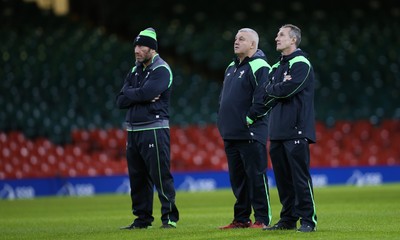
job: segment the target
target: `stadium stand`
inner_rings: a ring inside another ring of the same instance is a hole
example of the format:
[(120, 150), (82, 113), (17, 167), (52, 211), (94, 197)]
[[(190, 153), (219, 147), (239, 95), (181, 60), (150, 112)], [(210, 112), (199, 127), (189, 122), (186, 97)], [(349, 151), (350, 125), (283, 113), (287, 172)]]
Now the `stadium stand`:
[[(218, 98), (224, 69), (231, 60), (233, 37), (239, 27), (254, 27), (261, 35), (261, 46), (271, 63), (277, 59), (273, 39), (279, 26), (287, 22), (294, 22), (302, 27), (304, 38), (301, 47), (310, 53), (317, 77), (316, 102), (318, 143), (312, 146), (312, 167), (369, 166), (391, 166), (400, 164), (400, 101), (399, 56), (396, 50), (400, 44), (399, 24), (400, 10), (395, 1), (383, 1), (351, 2), (339, 8), (335, 5), (324, 7), (313, 1), (295, 1), (286, 9), (282, 3), (251, 1), (240, 9), (225, 1), (216, 1), (212, 8), (205, 2), (167, 1), (144, 2), (140, 9), (154, 9), (155, 17), (145, 22), (142, 15), (149, 13), (136, 10), (136, 2), (122, 1), (71, 1), (71, 14), (60, 18), (50, 12), (38, 9), (34, 3), (0, 0), (0, 12), (0, 66), (0, 179), (65, 176), (88, 176), (126, 174), (126, 163), (124, 159), (125, 134), (120, 125), (125, 113), (115, 108), (114, 99), (126, 73), (133, 63), (132, 44), (133, 34), (150, 25), (157, 29), (162, 54), (171, 64), (174, 73), (173, 94), (171, 112), (171, 138), (172, 170), (180, 171), (227, 170), (222, 141), (215, 126)], [(221, 20), (221, 9), (229, 13), (230, 18)]]

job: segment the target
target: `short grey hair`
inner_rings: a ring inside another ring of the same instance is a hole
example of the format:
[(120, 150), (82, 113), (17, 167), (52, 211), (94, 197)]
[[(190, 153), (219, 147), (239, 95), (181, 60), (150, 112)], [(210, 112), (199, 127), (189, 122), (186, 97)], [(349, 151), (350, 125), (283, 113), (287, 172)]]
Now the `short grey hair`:
[(243, 28), (238, 31), (239, 32), (247, 32), (251, 33), (252, 36), (254, 41), (255, 41), (256, 47), (258, 48), (259, 41), (259, 37), (258, 33), (254, 30), (250, 28)]
[(292, 38), (296, 38), (296, 42), (295, 43), (297, 48), (300, 45), (301, 41), (301, 29), (298, 27), (292, 24), (286, 24), (281, 27), (282, 28), (290, 28), (289, 35)]

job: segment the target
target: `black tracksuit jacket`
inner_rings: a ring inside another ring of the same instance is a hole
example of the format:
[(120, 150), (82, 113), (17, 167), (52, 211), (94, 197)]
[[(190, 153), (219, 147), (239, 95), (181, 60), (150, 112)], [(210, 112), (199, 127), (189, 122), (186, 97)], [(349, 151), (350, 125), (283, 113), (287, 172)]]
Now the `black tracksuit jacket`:
[[(267, 95), (266, 102), (276, 101), (276, 105), (272, 109), (269, 114), (269, 134), (270, 140), (284, 140), (306, 138), (312, 143), (316, 142), (314, 104), (313, 100), (314, 96), (314, 72), (312, 66), (302, 50), (298, 49), (288, 56), (282, 56), (279, 62), (273, 65), (269, 77), (269, 82), (265, 88)], [(285, 75), (291, 75), (293, 79), (283, 81)]]
[[(158, 54), (153, 57), (151, 64), (145, 68), (142, 63), (136, 63), (131, 72), (127, 74), (122, 88), (116, 99), (117, 106), (122, 109), (128, 109), (125, 120), (128, 128), (139, 129), (143, 127), (162, 127), (155, 123), (162, 121), (167, 122), (169, 118), (169, 109), (168, 109), (171, 91), (171, 87), (173, 76), (169, 66)], [(156, 101), (151, 101), (158, 96), (160, 98)]]
[[(266, 115), (269, 109), (263, 102), (265, 84), (270, 70), (270, 65), (267, 63), (265, 55), (261, 50), (259, 50), (250, 58), (245, 58), (240, 64), (237, 58), (228, 66), (225, 72), (223, 87), (220, 95), (217, 125), (221, 135), (224, 140), (256, 140), (265, 145), (268, 134), (268, 120)], [(246, 117), (248, 117), (254, 122), (247, 126)]]

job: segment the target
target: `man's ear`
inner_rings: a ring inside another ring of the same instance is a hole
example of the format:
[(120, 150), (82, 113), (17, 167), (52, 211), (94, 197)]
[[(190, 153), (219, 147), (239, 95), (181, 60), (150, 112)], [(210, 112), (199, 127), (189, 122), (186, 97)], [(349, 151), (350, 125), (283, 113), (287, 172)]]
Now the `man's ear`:
[(297, 39), (298, 38), (294, 37), (291, 39), (293, 44), (296, 44)]
[(251, 47), (250, 48), (252, 49), (256, 47), (256, 42), (254, 41), (251, 42)]

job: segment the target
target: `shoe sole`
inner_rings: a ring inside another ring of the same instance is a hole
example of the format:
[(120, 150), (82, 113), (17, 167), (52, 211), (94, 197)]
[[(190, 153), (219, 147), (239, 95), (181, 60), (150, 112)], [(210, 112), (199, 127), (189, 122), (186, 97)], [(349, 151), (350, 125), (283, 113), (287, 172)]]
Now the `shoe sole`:
[(172, 229), (177, 228), (175, 226), (167, 225), (163, 225), (159, 228), (166, 229)]
[(292, 228), (276, 228), (270, 227), (272, 228), (263, 228), (263, 230), (272, 231), (286, 231), (293, 230), (297, 230), (296, 227)]
[(142, 227), (138, 227), (132, 226), (134, 227), (121, 227), (120, 230), (130, 230), (143, 229), (147, 229), (152, 228), (152, 226)]
[(297, 232), (301, 232), (304, 233), (311, 232), (315, 232), (316, 230), (315, 229), (304, 231), (297, 229), (296, 233)]

